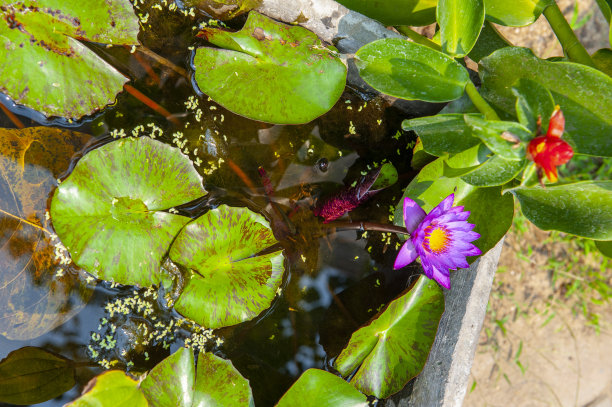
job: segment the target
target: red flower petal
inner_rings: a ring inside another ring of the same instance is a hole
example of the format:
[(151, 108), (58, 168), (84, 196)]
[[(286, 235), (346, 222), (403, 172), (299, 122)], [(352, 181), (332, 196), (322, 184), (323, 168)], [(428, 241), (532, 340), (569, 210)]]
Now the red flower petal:
[(551, 116), (548, 129), (546, 136), (549, 137), (555, 137), (560, 138), (564, 132), (565, 120), (563, 114), (558, 105), (557, 105)]

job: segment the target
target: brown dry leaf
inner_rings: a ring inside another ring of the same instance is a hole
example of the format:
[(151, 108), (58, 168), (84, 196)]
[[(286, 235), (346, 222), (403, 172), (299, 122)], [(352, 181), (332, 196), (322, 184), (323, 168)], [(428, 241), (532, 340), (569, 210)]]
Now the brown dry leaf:
[(31, 223), (27, 223), (0, 212), (0, 334), (12, 340), (23, 340), (35, 338), (62, 324), (76, 314), (87, 303), (93, 292), (92, 286), (88, 287), (75, 264), (61, 264), (55, 253), (55, 248), (49, 234), (31, 224), (38, 225), (52, 232), (51, 226), (45, 216), (48, 198), (57, 184), (57, 179), (68, 167), (72, 156), (86, 144), (91, 137), (81, 133), (45, 127), (19, 129), (0, 129), (0, 209)]

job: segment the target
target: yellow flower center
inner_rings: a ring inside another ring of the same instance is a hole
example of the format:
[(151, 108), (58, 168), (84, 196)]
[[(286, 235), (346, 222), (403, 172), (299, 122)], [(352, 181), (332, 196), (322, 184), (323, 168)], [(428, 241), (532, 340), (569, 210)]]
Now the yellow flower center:
[(537, 143), (536, 149), (536, 153), (541, 153), (544, 149), (546, 147), (546, 143), (543, 141), (538, 144)]
[(449, 240), (449, 236), (447, 231), (443, 228), (437, 227), (433, 228), (430, 226), (426, 228), (426, 232), (425, 241), (430, 251), (437, 253), (444, 252), (447, 248)]

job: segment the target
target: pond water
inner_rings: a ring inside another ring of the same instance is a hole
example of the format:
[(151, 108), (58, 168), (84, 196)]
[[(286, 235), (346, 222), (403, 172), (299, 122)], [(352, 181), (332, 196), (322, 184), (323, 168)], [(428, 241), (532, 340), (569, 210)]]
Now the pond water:
[[(131, 54), (128, 49), (99, 47), (91, 44), (105, 59), (131, 78), (130, 84), (172, 114), (167, 119), (127, 92), (101, 113), (75, 124), (60, 120), (49, 121), (2, 98), (28, 128), (41, 125), (72, 130), (89, 135), (51, 147), (40, 138), (29, 146), (25, 158), (24, 184), (11, 177), (9, 169), (14, 156), (3, 150), (0, 198), (5, 211), (44, 225), (45, 196), (36, 197), (44, 206), (16, 201), (14, 189), (41, 186), (43, 179), (53, 178), (43, 191), (49, 198), (54, 191), (55, 178), (65, 179), (84, 152), (97, 148), (122, 136), (155, 134), (158, 140), (180, 148), (195, 164), (209, 192), (205, 197), (177, 208), (180, 213), (194, 218), (219, 205), (246, 206), (269, 219), (274, 232), (284, 249), (286, 270), (281, 291), (270, 308), (252, 321), (214, 331), (201, 347), (229, 359), (250, 382), (257, 406), (273, 406), (303, 371), (312, 367), (330, 369), (330, 363), (355, 330), (413, 282), (416, 269), (391, 270), (400, 243), (395, 235), (354, 230), (335, 231), (322, 227), (322, 220), (311, 213), (317, 201), (352, 183), (385, 160), (397, 168), (400, 180), (351, 212), (346, 220), (391, 223), (395, 203), (414, 174), (409, 165), (415, 136), (401, 131), (401, 120), (408, 117), (381, 99), (349, 88), (331, 111), (313, 122), (294, 126), (269, 125), (232, 114), (203, 95), (195, 93), (193, 81), (142, 54)], [(98, 363), (103, 359), (118, 359), (135, 372), (147, 370), (187, 341), (195, 348), (194, 328), (187, 326), (175, 335), (165, 337), (154, 346), (133, 349), (132, 342), (149, 318), (135, 311), (122, 318), (111, 318), (106, 304), (125, 298), (145, 298), (147, 290), (90, 280), (73, 265), (65, 272), (77, 283), (64, 294), (72, 299), (66, 304), (54, 303), (46, 295), (50, 288), (60, 292), (64, 286), (54, 283), (59, 276), (42, 232), (7, 215), (0, 215), (0, 263), (6, 267), (0, 274), (0, 329), (9, 335), (0, 336), (0, 357), (25, 346), (39, 346), (79, 362), (92, 361), (91, 365), (77, 369), (77, 386), (62, 396), (39, 405), (58, 406), (77, 398), (87, 381), (104, 370)], [(160, 28), (142, 32), (142, 44), (190, 71), (191, 25), (179, 19), (168, 19)], [(181, 318), (177, 313), (150, 297), (157, 318), (166, 324)], [(45, 313), (64, 315), (68, 320), (40, 336), (36, 333), (53, 324), (45, 319)], [(98, 335), (108, 335), (118, 342), (111, 350), (100, 349)], [(16, 126), (4, 115), (0, 115), (0, 127), (10, 129)], [(266, 183), (274, 188), (271, 198), (265, 194)], [(46, 301), (51, 305), (41, 311), (37, 305)], [(99, 353), (93, 359), (91, 348)]]

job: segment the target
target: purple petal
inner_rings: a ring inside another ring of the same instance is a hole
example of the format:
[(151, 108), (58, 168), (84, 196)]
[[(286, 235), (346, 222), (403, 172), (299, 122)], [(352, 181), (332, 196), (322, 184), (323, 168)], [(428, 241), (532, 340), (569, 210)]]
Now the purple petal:
[(471, 242), (480, 238), (481, 237), (479, 233), (472, 231), (468, 232), (462, 233), (462, 237), (461, 235), (460, 238), (462, 241), (468, 242)]
[(433, 270), (433, 279), (435, 280), (446, 289), (450, 290), (451, 286), (450, 285), (450, 275), (448, 271), (445, 273), (435, 268)]
[(452, 232), (467, 232), (471, 231), (474, 227), (476, 225), (463, 221), (455, 221), (451, 222), (447, 222), (443, 224), (447, 229), (448, 230)]
[(407, 197), (405, 197), (403, 205), (403, 211), (404, 221), (407, 231), (412, 234), (412, 233), (423, 220), (426, 215), (425, 211), (413, 200)]
[(437, 205), (429, 214), (429, 215), (437, 217), (439, 216), (450, 209), (451, 209), (454, 199), (454, 193), (448, 196)]
[(477, 247), (473, 245), (470, 246), (473, 246), (469, 249), (463, 252), (464, 255), (469, 256), (481, 255), (482, 254), (481, 250)]
[(394, 265), (394, 269), (400, 269), (413, 262), (418, 256), (417, 252), (411, 240), (407, 240), (401, 248), (396, 258)]
[(421, 257), (421, 264), (423, 268), (425, 274), (429, 279), (433, 278), (434, 268), (433, 266), (426, 257)]

